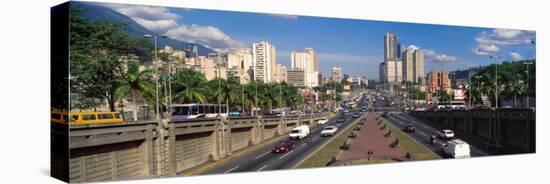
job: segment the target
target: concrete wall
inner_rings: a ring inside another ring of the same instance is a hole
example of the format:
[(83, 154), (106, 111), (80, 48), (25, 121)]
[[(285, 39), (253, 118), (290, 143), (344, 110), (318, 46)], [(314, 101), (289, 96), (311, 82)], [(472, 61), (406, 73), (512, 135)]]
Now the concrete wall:
[(124, 123), (111, 125), (71, 126), (69, 137), (69, 172), (70, 182), (87, 182), (141, 178), (160, 176), (174, 176), (184, 171), (204, 163), (221, 159), (247, 147), (261, 143), (276, 136), (285, 134), (294, 127), (304, 124), (315, 126), (317, 121), (327, 114), (316, 114), (312, 115), (277, 117), (247, 117), (224, 119), (202, 119), (174, 122), (146, 122)]
[(431, 123), (442, 128), (452, 129), (456, 132), (461, 133), (481, 143), (494, 142), (498, 142), (508, 147), (508, 153), (533, 153), (536, 151), (535, 142), (535, 112), (528, 109), (500, 109), (496, 111), (488, 110), (456, 111), (423, 111), (411, 112), (410, 114), (418, 118)]

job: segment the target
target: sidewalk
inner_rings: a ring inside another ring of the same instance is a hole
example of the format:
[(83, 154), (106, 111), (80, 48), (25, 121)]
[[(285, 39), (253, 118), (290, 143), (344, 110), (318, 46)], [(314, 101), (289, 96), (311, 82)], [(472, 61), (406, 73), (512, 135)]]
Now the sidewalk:
[(395, 148), (390, 147), (390, 144), (396, 139), (391, 136), (385, 138), (384, 135), (388, 132), (388, 128), (381, 130), (380, 127), (384, 124), (378, 125), (375, 112), (368, 112), (366, 116), (363, 124), (361, 130), (358, 131), (356, 138), (350, 140), (351, 145), (349, 149), (342, 152), (339, 158), (337, 163), (342, 164), (352, 160), (365, 159), (369, 158), (367, 152), (371, 151), (373, 152), (372, 159), (375, 160), (389, 160), (393, 159), (402, 160), (407, 160), (404, 158), (404, 154), (399, 147)]

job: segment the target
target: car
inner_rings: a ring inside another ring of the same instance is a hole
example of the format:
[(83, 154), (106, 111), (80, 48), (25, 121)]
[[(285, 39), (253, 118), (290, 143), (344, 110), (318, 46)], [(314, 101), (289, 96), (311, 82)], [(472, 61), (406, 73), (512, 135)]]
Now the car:
[(321, 136), (331, 136), (335, 135), (335, 134), (338, 129), (336, 126), (326, 126), (326, 128), (325, 126), (321, 132)]
[(359, 113), (355, 113), (352, 117), (352, 118), (356, 118), (360, 117), (360, 114)]
[(344, 117), (342, 117), (336, 121), (339, 123), (342, 123), (346, 121), (346, 118)]
[(438, 137), (444, 139), (450, 139), (454, 138), (454, 132), (452, 130), (444, 129), (442, 130), (437, 132)]
[(470, 156), (470, 149), (469, 145), (465, 142), (459, 139), (452, 139), (443, 144), (441, 148), (444, 154), (445, 154), (452, 157), (453, 158), (469, 158)]
[(291, 150), (295, 147), (295, 142), (291, 140), (283, 140), (274, 145), (273, 149), (272, 147), (272, 152), (275, 153), (282, 153), (287, 152)]
[(383, 112), (381, 115), (382, 117), (387, 118), (389, 115), (389, 113), (387, 112)]
[(344, 112), (345, 113), (349, 113), (350, 112), (349, 109), (345, 109)]
[(408, 124), (404, 127), (403, 131), (408, 132), (415, 132), (416, 129), (414, 125), (410, 124)]
[(323, 117), (322, 119), (318, 120), (318, 122), (316, 122), (320, 125), (322, 125), (328, 123), (328, 121), (329, 121), (327, 117)]

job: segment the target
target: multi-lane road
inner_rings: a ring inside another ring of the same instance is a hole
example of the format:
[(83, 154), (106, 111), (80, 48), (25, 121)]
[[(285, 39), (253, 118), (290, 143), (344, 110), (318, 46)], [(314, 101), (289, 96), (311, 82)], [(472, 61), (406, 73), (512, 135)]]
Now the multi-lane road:
[[(357, 118), (352, 118), (351, 115), (346, 116), (346, 120), (342, 123), (337, 122), (343, 115), (340, 114), (331, 119), (329, 122), (324, 125), (319, 125), (311, 129), (310, 134), (311, 138), (311, 142), (305, 141), (304, 140), (296, 142), (296, 147), (290, 151), (285, 153), (272, 153), (272, 148), (275, 143), (271, 144), (263, 145), (257, 149), (253, 150), (233, 159), (227, 161), (217, 166), (202, 173), (203, 174), (229, 173), (255, 171), (274, 170), (291, 168), (304, 159), (315, 150), (328, 141), (331, 137), (321, 137), (320, 133), (323, 128), (328, 125), (333, 125), (338, 127), (340, 131), (351, 125)], [(352, 113), (359, 112), (359, 109), (350, 111)]]
[[(430, 144), (430, 138), (431, 134), (437, 132), (437, 129), (424, 122), (420, 121), (413, 117), (405, 113), (399, 112), (392, 112), (386, 119), (399, 129), (404, 129), (407, 124), (413, 125), (416, 129), (416, 131), (408, 134), (408, 135), (434, 152), (444, 158), (448, 157), (443, 153), (441, 149), (444, 143), (444, 140), (437, 140), (435, 144)], [(471, 157), (487, 156), (488, 154), (479, 149), (472, 145), (470, 145), (470, 153)]]

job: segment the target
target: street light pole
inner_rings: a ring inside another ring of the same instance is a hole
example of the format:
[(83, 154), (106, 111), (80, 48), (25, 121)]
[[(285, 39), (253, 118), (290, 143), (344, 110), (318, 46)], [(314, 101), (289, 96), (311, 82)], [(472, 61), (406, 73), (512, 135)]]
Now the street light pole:
[(498, 106), (498, 64), (497, 60), (503, 57), (499, 56), (488, 56), (494, 61), (495, 65), (495, 107), (497, 110)]
[(145, 34), (144, 37), (147, 38), (153, 38), (154, 40), (154, 53), (155, 61), (153, 62), (154, 66), (155, 79), (155, 83), (156, 97), (155, 95), (156, 101), (156, 118), (157, 120), (160, 119), (160, 114), (159, 95), (159, 81), (158, 64), (157, 43), (157, 37), (164, 38), (166, 38), (166, 36), (162, 35), (155, 35)]

